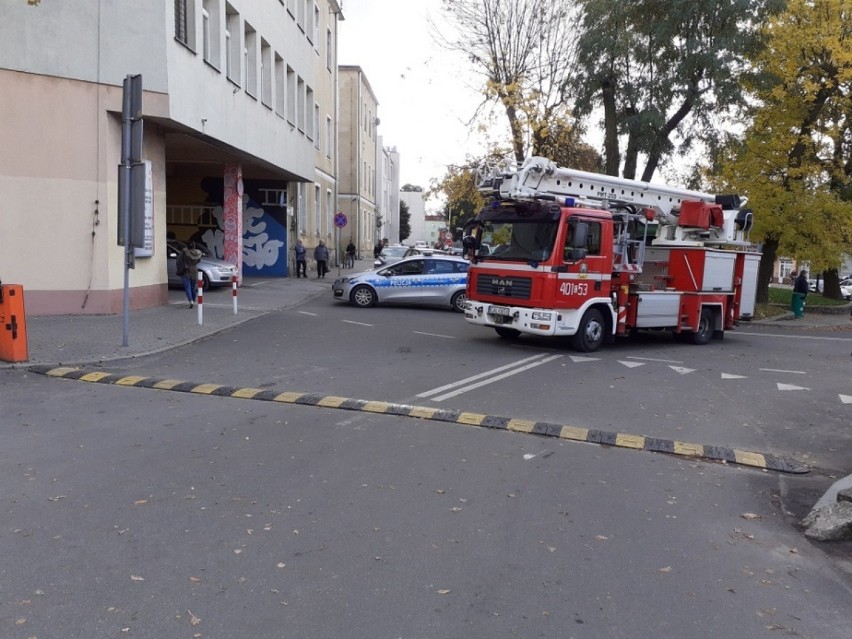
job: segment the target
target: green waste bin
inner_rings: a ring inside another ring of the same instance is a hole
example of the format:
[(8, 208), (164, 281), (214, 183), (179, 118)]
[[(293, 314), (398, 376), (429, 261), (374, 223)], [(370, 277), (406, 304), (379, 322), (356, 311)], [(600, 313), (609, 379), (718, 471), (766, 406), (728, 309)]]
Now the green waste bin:
[(794, 317), (799, 318), (803, 316), (805, 304), (806, 295), (802, 293), (794, 292), (792, 295), (791, 305), (791, 309), (794, 314)]

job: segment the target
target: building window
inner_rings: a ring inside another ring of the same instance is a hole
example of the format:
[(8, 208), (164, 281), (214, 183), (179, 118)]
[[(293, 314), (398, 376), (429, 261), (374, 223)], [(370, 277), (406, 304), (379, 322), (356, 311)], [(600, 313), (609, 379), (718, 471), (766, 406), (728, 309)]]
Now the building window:
[(298, 218), (299, 228), (302, 233), (307, 232), (307, 217), (306, 194), (306, 184), (300, 181), (297, 185), (297, 196)]
[(329, 220), (333, 215), (333, 193), (329, 188), (326, 192), (326, 228), (330, 228)]
[(333, 67), (333, 49), (332, 32), (329, 28), (326, 35), (326, 58), (327, 70), (331, 71)]
[(294, 71), (291, 67), (287, 66), (287, 119), (290, 124), (295, 125), (296, 123), (296, 114), (297, 108), (296, 104), (297, 94), (297, 84), (296, 75)]
[(175, 39), (194, 51), (195, 45), (195, 21), (194, 4), (193, 0), (175, 0)]
[(315, 132), (313, 127), (314, 121), (314, 93), (312, 89), (306, 86), (305, 101), (305, 119), (304, 123), (306, 136), (311, 140), (315, 139)]
[(319, 236), (324, 232), (321, 215), (321, 207), (320, 186), (315, 184), (314, 195), (314, 227), (317, 234)]
[(272, 108), (272, 93), (273, 85), (272, 78), (273, 74), (272, 51), (270, 45), (263, 39), (261, 39), (261, 65), (260, 69), (261, 87), (261, 102), (268, 107)]
[(220, 48), (220, 38), (221, 30), (220, 21), (219, 0), (203, 0), (202, 5), (202, 23), (203, 55), (205, 61), (216, 69), (220, 68), (221, 61)]
[(245, 89), (247, 93), (253, 96), (257, 96), (258, 71), (257, 50), (257, 33), (251, 25), (246, 22), (244, 26), (244, 45), (243, 54), (245, 74)]
[(282, 117), (286, 117), (286, 75), (284, 61), (276, 52), (275, 57), (275, 110), (278, 115)]
[(313, 128), (315, 147), (318, 151), (320, 148), (321, 131), (320, 126), (320, 108), (318, 104), (314, 103)]
[(332, 158), (333, 142), (333, 122), (331, 117), (327, 115), (326, 122), (326, 154), (328, 158)]
[(304, 80), (300, 78), (297, 78), (297, 100), (298, 106), (296, 116), (296, 122), (298, 130), (304, 133), (306, 124), (305, 122), (306, 116), (306, 86)]
[(316, 50), (319, 50), (320, 44), (319, 36), (320, 32), (320, 11), (318, 6), (314, 3), (313, 10), (312, 40)]
[(226, 72), (227, 78), (239, 86), (241, 77), (240, 70), (241, 51), (240, 36), (241, 32), (239, 15), (236, 11), (230, 4), (226, 4), (226, 27), (225, 36)]

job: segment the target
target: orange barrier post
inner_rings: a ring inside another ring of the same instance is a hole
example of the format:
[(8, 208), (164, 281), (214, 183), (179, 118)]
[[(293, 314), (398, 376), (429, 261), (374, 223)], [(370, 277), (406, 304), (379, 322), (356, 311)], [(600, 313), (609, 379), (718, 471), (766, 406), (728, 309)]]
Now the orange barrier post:
[(24, 362), (28, 360), (28, 348), (23, 289), (21, 285), (0, 283), (0, 360), (11, 362)]

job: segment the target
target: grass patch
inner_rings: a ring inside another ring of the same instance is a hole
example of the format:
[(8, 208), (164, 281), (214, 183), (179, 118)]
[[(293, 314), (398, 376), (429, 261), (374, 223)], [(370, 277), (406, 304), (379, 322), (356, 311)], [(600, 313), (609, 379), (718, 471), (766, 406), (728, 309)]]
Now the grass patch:
[[(762, 319), (780, 315), (790, 310), (793, 291), (789, 288), (769, 287), (769, 303), (756, 303), (755, 314), (755, 319)], [(836, 307), (848, 304), (847, 300), (838, 300), (826, 297), (814, 292), (808, 294), (806, 302), (807, 304), (806, 308), (829, 307)]]

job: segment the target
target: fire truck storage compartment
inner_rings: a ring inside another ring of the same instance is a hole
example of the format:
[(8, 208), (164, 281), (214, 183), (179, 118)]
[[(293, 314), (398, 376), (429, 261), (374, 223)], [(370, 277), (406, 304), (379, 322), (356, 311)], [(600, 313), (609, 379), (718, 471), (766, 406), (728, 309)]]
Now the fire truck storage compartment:
[(733, 287), (736, 253), (699, 247), (667, 246), (647, 247), (645, 258), (646, 262), (668, 263), (665, 285), (657, 281), (656, 285), (688, 292), (731, 292)]
[(674, 327), (679, 325), (681, 294), (676, 292), (654, 291), (656, 292), (643, 292), (638, 295), (638, 301), (634, 326), (640, 328)]
[(743, 256), (744, 260), (742, 283), (740, 292), (739, 309), (739, 313), (741, 317), (754, 317), (756, 299), (758, 272), (761, 256), (759, 253), (748, 253)]

